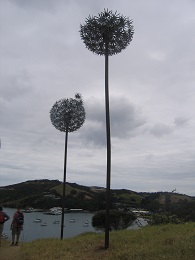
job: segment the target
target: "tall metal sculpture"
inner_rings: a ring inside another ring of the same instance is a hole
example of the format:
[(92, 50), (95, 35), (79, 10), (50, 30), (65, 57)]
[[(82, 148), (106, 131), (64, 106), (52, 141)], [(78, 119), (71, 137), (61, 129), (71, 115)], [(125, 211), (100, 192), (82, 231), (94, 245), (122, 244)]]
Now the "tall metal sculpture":
[(68, 136), (68, 132), (72, 132), (77, 130), (84, 124), (85, 118), (85, 111), (82, 98), (80, 94), (75, 94), (75, 99), (72, 98), (68, 99), (62, 99), (56, 102), (53, 106), (50, 111), (50, 118), (53, 125), (56, 129), (62, 132), (65, 132), (65, 142), (64, 163), (64, 169), (63, 190), (63, 197), (62, 208), (61, 229), (61, 237), (60, 235), (61, 240), (63, 239), (64, 221), (65, 198), (66, 173), (67, 161), (67, 150)]
[(106, 194), (106, 218), (105, 241), (105, 249), (109, 248), (109, 234), (110, 202), (110, 186), (111, 164), (111, 151), (110, 128), (110, 123), (109, 100), (108, 73), (108, 56), (111, 56), (121, 52), (131, 41), (133, 37), (134, 31), (132, 21), (122, 15), (104, 9), (104, 11), (99, 14), (93, 17), (89, 16), (86, 20), (85, 24), (80, 26), (80, 32), (81, 38), (89, 50), (96, 54), (105, 56), (105, 98), (106, 120), (107, 149), (107, 171)]

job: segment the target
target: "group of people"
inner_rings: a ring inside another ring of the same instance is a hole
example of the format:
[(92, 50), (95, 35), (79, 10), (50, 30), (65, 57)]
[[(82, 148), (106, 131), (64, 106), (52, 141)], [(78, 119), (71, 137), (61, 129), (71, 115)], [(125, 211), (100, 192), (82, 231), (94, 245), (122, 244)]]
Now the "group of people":
[[(12, 231), (12, 241), (11, 246), (17, 246), (19, 241), (19, 236), (20, 238), (21, 231), (23, 228), (24, 221), (24, 217), (23, 213), (22, 213), (20, 208), (17, 208), (17, 210), (14, 214), (13, 219), (11, 223), (10, 228)], [(3, 232), (4, 224), (4, 223), (10, 219), (10, 217), (4, 212), (2, 207), (0, 205), (0, 247), (1, 245), (1, 240)]]

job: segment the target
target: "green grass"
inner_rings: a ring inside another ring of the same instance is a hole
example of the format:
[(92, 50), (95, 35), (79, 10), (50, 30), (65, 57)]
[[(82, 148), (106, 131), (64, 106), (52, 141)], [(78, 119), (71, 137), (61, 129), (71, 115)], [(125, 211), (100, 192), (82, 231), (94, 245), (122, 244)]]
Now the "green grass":
[[(68, 194), (69, 196), (72, 190), (76, 190), (78, 192), (84, 192), (83, 190), (75, 188), (73, 188), (68, 184), (66, 184), (65, 193), (66, 197)], [(55, 190), (58, 194), (62, 195), (63, 193), (63, 184), (59, 184), (61, 185), (58, 185), (54, 187), (51, 188), (51, 190)]]
[(123, 199), (127, 201), (132, 202), (132, 200), (135, 200), (135, 202), (140, 203), (143, 198), (143, 197), (133, 193), (129, 194), (126, 193), (122, 194), (121, 194), (116, 197)]
[[(168, 194), (170, 197), (171, 203), (179, 203), (177, 202), (186, 200), (188, 202), (192, 202), (193, 200), (193, 198), (187, 195), (180, 194), (176, 194), (172, 193), (173, 194)], [(161, 195), (157, 200), (158, 201), (162, 204), (165, 204), (166, 196), (165, 194)]]
[(110, 248), (104, 251), (104, 233), (100, 234), (88, 233), (80, 235), (74, 238), (61, 240), (57, 239), (43, 239), (25, 243), (21, 247), (21, 252), (20, 260), (45, 259), (49, 260), (58, 259), (78, 259), (82, 260), (99, 259), (122, 260), (144, 260), (151, 259), (156, 260), (163, 259), (188, 260), (195, 259), (195, 223), (189, 223), (187, 224), (183, 224), (175, 225), (171, 224), (160, 226), (150, 226), (142, 228), (138, 230), (127, 230), (111, 232), (110, 235)]

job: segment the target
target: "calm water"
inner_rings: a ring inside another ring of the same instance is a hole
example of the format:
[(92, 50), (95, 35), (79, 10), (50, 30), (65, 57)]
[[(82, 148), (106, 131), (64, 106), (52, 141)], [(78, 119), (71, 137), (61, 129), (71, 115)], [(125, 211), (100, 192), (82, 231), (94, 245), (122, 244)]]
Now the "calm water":
[[(61, 228), (61, 215), (46, 215), (41, 212), (34, 212), (30, 213), (24, 213), (24, 221), (25, 221), (23, 230), (21, 234), (20, 241), (26, 242), (41, 238), (60, 238)], [(91, 219), (94, 214), (90, 213), (66, 213), (64, 219), (64, 238), (74, 237), (79, 234), (86, 232), (95, 231), (91, 224)], [(12, 219), (16, 209), (4, 208), (4, 211), (10, 216), (10, 220), (4, 224), (4, 229), (3, 233), (7, 234), (9, 239), (11, 239), (11, 232), (10, 227)], [(42, 220), (42, 223), (37, 223), (33, 222), (36, 218), (40, 218)], [(89, 224), (87, 227), (83, 225), (88, 220)], [(54, 224), (53, 221), (59, 221), (59, 224)], [(47, 226), (40, 226), (43, 223), (47, 223)], [(74, 223), (70, 222), (71, 219), (75, 219)]]
[[(30, 213), (24, 213), (24, 220), (25, 222), (23, 230), (20, 237), (20, 241), (24, 242), (28, 242), (36, 239), (43, 238), (60, 238), (61, 230), (61, 215), (46, 215), (41, 212), (34, 212)], [(68, 238), (73, 237), (82, 233), (89, 232), (95, 232), (95, 230), (91, 224), (93, 213), (66, 213), (64, 217), (64, 233), (63, 237)], [(12, 219), (16, 209), (4, 208), (4, 211), (10, 216), (10, 220), (4, 224), (4, 229), (3, 233), (7, 234), (9, 239), (11, 240), (11, 232), (10, 227)], [(138, 223), (134, 222), (130, 229), (134, 229), (139, 228)], [(42, 221), (41, 223), (36, 223), (33, 221), (39, 217)], [(140, 218), (139, 221), (144, 225), (148, 224), (144, 220)], [(54, 224), (53, 221), (59, 221), (59, 224)], [(47, 226), (41, 226), (42, 223), (47, 223)], [(85, 226), (85, 221), (88, 221), (89, 225)], [(75, 219), (75, 222), (71, 222), (70, 219)]]

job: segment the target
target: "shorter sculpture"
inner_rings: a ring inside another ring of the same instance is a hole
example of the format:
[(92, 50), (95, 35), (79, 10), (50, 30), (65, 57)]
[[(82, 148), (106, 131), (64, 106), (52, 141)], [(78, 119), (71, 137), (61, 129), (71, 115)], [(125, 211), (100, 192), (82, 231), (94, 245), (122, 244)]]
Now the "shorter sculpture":
[(64, 169), (63, 190), (63, 198), (62, 209), (61, 230), (61, 239), (63, 239), (64, 220), (65, 198), (65, 191), (66, 177), (67, 155), (68, 131), (69, 132), (73, 132), (77, 130), (84, 124), (85, 118), (85, 110), (83, 105), (83, 101), (81, 95), (77, 93), (74, 99), (72, 98), (66, 99), (62, 99), (56, 102), (53, 106), (50, 111), (50, 118), (53, 125), (56, 129), (62, 132), (65, 132), (65, 143), (64, 164)]

